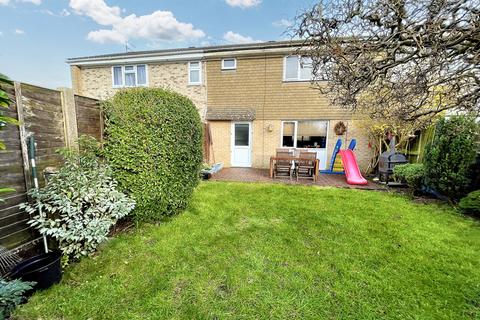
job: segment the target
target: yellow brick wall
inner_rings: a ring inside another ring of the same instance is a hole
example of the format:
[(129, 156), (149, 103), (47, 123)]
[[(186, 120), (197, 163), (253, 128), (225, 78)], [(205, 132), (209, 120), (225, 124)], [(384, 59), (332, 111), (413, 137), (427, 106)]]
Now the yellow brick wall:
[[(204, 80), (202, 85), (188, 85), (188, 62), (180, 62), (182, 63), (147, 64), (148, 76), (148, 83), (150, 87), (159, 87), (171, 89), (190, 98), (197, 107), (203, 120), (205, 115), (207, 102), (205, 79), (205, 64), (202, 64), (204, 69), (202, 75)], [(111, 66), (105, 66), (85, 67), (79, 68), (73, 65), (71, 69), (72, 79), (72, 85), (76, 94), (103, 100), (112, 97), (117, 91), (122, 89), (112, 87), (112, 81)]]
[[(268, 168), (270, 156), (275, 155), (276, 151), (280, 146), (281, 124), (281, 120), (256, 120), (252, 122), (252, 133), (253, 137), (252, 146), (252, 167), (257, 168)], [(364, 173), (368, 166), (371, 156), (371, 150), (368, 146), (368, 139), (357, 121), (349, 121), (341, 120), (348, 125), (348, 133), (341, 136), (337, 136), (334, 131), (334, 126), (339, 120), (330, 120), (329, 127), (327, 145), (327, 167), (330, 163), (330, 159), (337, 139), (341, 138), (343, 142), (342, 148), (346, 148), (353, 138), (357, 139), (357, 145), (355, 151), (360, 168)], [(231, 166), (231, 121), (210, 121), (213, 145), (213, 152), (215, 156), (215, 162), (222, 162), (226, 168)]]
[(283, 56), (269, 56), (265, 57), (237, 57), (237, 69), (233, 71), (221, 71), (221, 59), (207, 61), (208, 90), (208, 106), (212, 109), (219, 108), (242, 107), (256, 110), (256, 119), (279, 120), (326, 119), (348, 119), (351, 114), (330, 104), (328, 98), (313, 87), (310, 82), (283, 82)]

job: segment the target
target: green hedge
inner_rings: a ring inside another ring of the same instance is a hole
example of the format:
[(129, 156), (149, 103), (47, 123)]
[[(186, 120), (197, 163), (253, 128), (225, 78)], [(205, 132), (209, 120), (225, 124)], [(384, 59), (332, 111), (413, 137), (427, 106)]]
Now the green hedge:
[(424, 182), (425, 174), (425, 169), (423, 164), (416, 163), (414, 164), (408, 164), (398, 165), (394, 167), (394, 173), (396, 177), (403, 181), (407, 183), (412, 193), (420, 190)]
[(459, 202), (459, 208), (465, 213), (475, 215), (479, 217), (480, 217), (480, 190), (478, 190), (470, 193)]
[(468, 188), (471, 182), (472, 169), (475, 161), (479, 127), (474, 117), (466, 116), (454, 116), (449, 119), (442, 119), (438, 123), (434, 140), (426, 147), (426, 153), (424, 161), (426, 174), (426, 183), (430, 187), (453, 200), (459, 199), (468, 192)]
[(198, 182), (199, 171), (202, 163), (202, 126), (198, 112), (194, 104), (187, 98), (175, 92), (156, 88), (135, 88), (118, 92), (113, 98), (105, 103), (106, 125), (106, 134), (105, 155), (120, 186), (136, 200), (137, 204), (134, 214), (137, 220), (153, 222), (160, 220), (163, 216), (175, 214), (185, 209)]

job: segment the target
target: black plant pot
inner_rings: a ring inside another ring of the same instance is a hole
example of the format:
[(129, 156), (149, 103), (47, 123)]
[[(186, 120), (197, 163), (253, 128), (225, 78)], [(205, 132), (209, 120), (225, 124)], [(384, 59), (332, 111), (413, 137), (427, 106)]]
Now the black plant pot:
[(32, 281), (37, 282), (33, 290), (41, 290), (49, 288), (54, 284), (60, 282), (62, 277), (61, 264), (61, 255), (60, 251), (55, 251), (46, 253), (32, 257), (16, 265), (10, 273), (10, 278), (15, 279), (20, 279), (24, 281)]
[(212, 173), (211, 173), (207, 171), (202, 171), (201, 176), (202, 174), (202, 179), (204, 180), (208, 180), (212, 177)]

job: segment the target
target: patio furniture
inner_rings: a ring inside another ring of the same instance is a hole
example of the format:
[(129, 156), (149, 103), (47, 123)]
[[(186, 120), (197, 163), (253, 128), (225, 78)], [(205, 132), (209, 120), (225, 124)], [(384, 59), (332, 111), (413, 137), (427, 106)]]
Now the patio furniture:
[(277, 150), (276, 155), (277, 159), (274, 164), (273, 169), (273, 178), (280, 177), (287, 177), (291, 179), (293, 174), (294, 164), (292, 159), (288, 159), (293, 157), (293, 154), (288, 150)]
[[(305, 158), (297, 157), (293, 156), (290, 152), (290, 156), (271, 156), (270, 159), (270, 167), (269, 174), (270, 178), (274, 178), (275, 165), (277, 161), (289, 161), (290, 163), (294, 163), (301, 160), (306, 161), (312, 161), (312, 158)], [(314, 164), (313, 175), (313, 180), (317, 182), (319, 164), (319, 160), (315, 158), (316, 159), (313, 159)]]
[(316, 180), (316, 172), (317, 168), (316, 163), (316, 158), (317, 154), (314, 152), (300, 152), (299, 160), (296, 163), (296, 179), (310, 179)]

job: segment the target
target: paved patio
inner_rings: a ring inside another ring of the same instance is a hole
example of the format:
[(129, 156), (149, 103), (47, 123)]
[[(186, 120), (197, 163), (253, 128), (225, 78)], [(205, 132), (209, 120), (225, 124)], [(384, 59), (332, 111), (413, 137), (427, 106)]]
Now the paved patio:
[(368, 185), (361, 186), (357, 185), (351, 185), (347, 184), (344, 175), (331, 174), (320, 174), (316, 183), (311, 180), (302, 179), (297, 182), (296, 179), (289, 180), (288, 178), (281, 178), (271, 179), (269, 176), (269, 170), (265, 169), (241, 168), (225, 168), (213, 175), (212, 180), (221, 181), (255, 182), (283, 183), (290, 184), (312, 185), (337, 187), (344, 188), (351, 188), (373, 190), (385, 190), (388, 188), (383, 185), (369, 180)]

